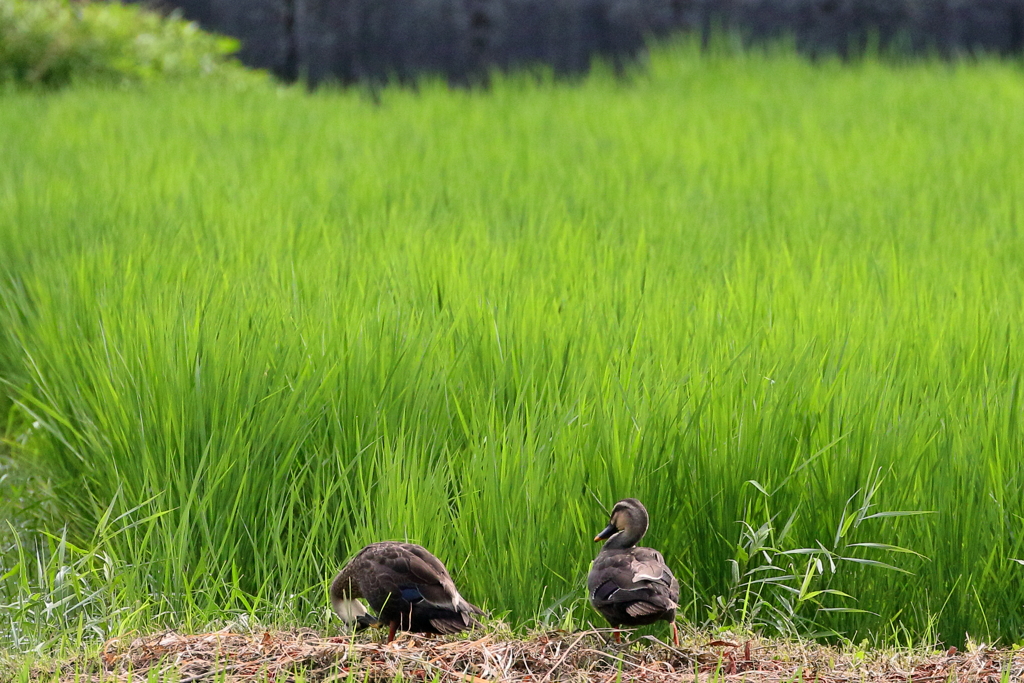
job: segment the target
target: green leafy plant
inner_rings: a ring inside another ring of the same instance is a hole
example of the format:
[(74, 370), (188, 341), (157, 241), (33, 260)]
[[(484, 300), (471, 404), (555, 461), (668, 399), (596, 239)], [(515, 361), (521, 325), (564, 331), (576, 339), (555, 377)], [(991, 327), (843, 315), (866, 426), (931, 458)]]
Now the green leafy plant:
[(0, 85), (58, 87), (81, 81), (122, 84), (229, 73), (238, 78), (246, 71), (228, 57), (237, 49), (237, 40), (204, 32), (176, 14), (164, 16), (138, 6), (111, 2), (71, 2), (67, 0), (0, 0)]
[(856, 492), (847, 500), (832, 538), (826, 544), (817, 539), (812, 547), (794, 547), (793, 529), (799, 510), (792, 512), (780, 529), (776, 523), (779, 516), (770, 512), (771, 492), (755, 480), (748, 481), (763, 497), (759, 506), (770, 518), (756, 528), (743, 519), (734, 557), (729, 560), (732, 578), (730, 592), (716, 597), (709, 607), (709, 623), (734, 624), (753, 629), (769, 629), (786, 636), (822, 637), (840, 635), (833, 629), (822, 625), (820, 616), (829, 613), (863, 613), (867, 611), (851, 605), (856, 602), (855, 596), (831, 586), (845, 567), (868, 567), (907, 574), (913, 573), (893, 563), (863, 555), (869, 553), (922, 555), (910, 549), (886, 543), (854, 540), (857, 532), (863, 532), (861, 525), (872, 520), (928, 514), (920, 511), (875, 511), (875, 498), (882, 483), (878, 472), (863, 489)]

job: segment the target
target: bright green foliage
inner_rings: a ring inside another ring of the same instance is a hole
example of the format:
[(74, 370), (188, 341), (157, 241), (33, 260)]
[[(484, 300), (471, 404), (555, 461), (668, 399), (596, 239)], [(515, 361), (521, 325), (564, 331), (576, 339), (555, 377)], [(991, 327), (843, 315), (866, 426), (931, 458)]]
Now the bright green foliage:
[(136, 5), (123, 5), (118, 2), (71, 2), (67, 0), (0, 0), (0, 85), (59, 87), (78, 81), (121, 84), (216, 74), (232, 74), (235, 79), (243, 77), (244, 69), (228, 61), (228, 56), (237, 49), (237, 40), (204, 33), (193, 23), (174, 16), (165, 17)]
[(8, 382), (14, 455), (48, 472), (67, 538), (55, 523), (37, 564), (29, 547), (0, 590), (27, 644), (59, 621), (44, 604), (62, 597), (61, 628), (150, 628), (155, 621), (202, 627), (229, 612), (324, 625), (326, 582), (348, 554), (367, 542), (386, 538), (420, 541), (446, 561), (467, 597), (523, 626), (535, 618), (567, 625), (597, 618), (583, 601), (585, 576), (610, 504), (636, 495), (653, 514), (647, 543), (662, 550), (682, 584), (681, 619), (760, 624), (783, 631), (837, 630), (858, 638), (1015, 638), (1024, 626), (1024, 498), (1020, 389), (1024, 357), (1024, 83), (1018, 66), (993, 61), (964, 65), (809, 64), (789, 55), (702, 55), (686, 47), (656, 52), (649, 73), (626, 82), (598, 73), (577, 85), (499, 77), (490, 92), (384, 90), (378, 105), (355, 93), (223, 92), (189, 86), (139, 92), (70, 91), (56, 99), (17, 94), (0, 102), (1, 372)]

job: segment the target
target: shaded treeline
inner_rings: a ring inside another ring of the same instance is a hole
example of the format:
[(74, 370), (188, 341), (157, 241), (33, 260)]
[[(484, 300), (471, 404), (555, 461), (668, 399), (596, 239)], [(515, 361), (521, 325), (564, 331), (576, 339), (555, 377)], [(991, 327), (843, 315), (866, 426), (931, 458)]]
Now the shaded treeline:
[(204, 26), (242, 39), (241, 58), (248, 65), (267, 69), (286, 79), (307, 78), (312, 85), (329, 79), (345, 83), (408, 80), (424, 73), (443, 74), (455, 84), (482, 80), (490, 69), (545, 64), (561, 75), (584, 73), (596, 56), (621, 65), (636, 57), (649, 39), (677, 31), (699, 32), (706, 41), (715, 30), (726, 30), (751, 44), (788, 36), (804, 54), (851, 56), (871, 47), (903, 54), (937, 53), (949, 57), (977, 52), (1020, 53), (1024, 44), (1024, 0), (159, 0), (158, 5), (177, 7)]

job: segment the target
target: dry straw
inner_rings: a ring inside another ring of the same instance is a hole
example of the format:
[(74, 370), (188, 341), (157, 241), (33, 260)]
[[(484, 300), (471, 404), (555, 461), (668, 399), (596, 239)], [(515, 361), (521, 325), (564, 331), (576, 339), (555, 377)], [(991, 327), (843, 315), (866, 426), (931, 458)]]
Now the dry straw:
[(467, 639), (443, 640), (405, 634), (389, 645), (359, 636), (322, 637), (312, 630), (266, 631), (242, 634), (225, 630), (188, 636), (170, 631), (142, 637), (110, 639), (96, 656), (75, 660), (50, 671), (35, 671), (32, 680), (89, 681), (176, 680), (180, 683), (204, 681), (303, 681), (329, 683), (340, 681), (435, 681), (547, 683), (551, 681), (640, 681), (654, 683), (688, 681), (741, 681), (767, 683), (787, 681), (850, 682), (985, 682), (1020, 681), (1024, 675), (1024, 652), (976, 646), (969, 652), (899, 651), (867, 653), (789, 641), (711, 639), (707, 634), (691, 634), (679, 649), (647, 636), (622, 647), (611, 645), (607, 630), (541, 632), (526, 639), (505, 639), (490, 632)]

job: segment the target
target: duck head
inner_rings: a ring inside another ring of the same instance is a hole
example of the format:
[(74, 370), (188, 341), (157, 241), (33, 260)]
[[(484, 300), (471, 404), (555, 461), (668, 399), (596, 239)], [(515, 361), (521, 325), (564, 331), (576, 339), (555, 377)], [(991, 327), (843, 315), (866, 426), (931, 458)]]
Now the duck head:
[(643, 504), (635, 498), (629, 498), (617, 502), (613, 508), (608, 526), (595, 537), (594, 541), (606, 541), (605, 548), (613, 549), (633, 547), (645, 535), (649, 522), (649, 516)]

